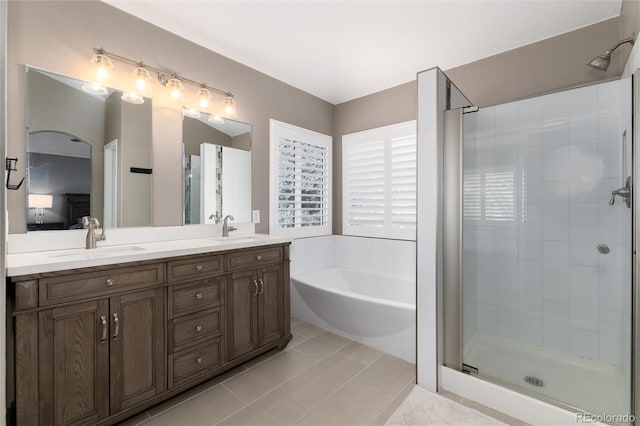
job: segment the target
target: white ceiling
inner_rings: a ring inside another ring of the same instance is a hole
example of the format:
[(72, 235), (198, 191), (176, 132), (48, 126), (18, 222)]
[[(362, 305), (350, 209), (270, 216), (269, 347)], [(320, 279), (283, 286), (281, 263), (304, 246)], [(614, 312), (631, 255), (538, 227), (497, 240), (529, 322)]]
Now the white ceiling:
[(104, 0), (120, 9), (334, 104), (340, 103), (413, 80), (417, 72), (436, 66), (444, 70), (620, 15), (621, 0), (543, 0), (461, 1), (457, 0), (369, 1), (292, 0), (288, 1), (148, 0)]

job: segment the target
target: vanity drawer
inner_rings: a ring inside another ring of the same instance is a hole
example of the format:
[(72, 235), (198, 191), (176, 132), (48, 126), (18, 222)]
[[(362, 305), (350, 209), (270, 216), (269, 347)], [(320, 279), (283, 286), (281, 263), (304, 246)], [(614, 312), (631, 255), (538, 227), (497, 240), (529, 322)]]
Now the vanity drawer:
[(139, 266), (116, 268), (109, 270), (76, 274), (50, 278), (39, 279), (39, 306), (45, 306), (72, 301), (98, 297), (124, 291), (137, 289), (160, 285), (164, 283), (164, 269), (162, 263)]
[(208, 338), (221, 336), (221, 307), (215, 309), (209, 310), (175, 319), (169, 322), (169, 346), (172, 353), (182, 345), (193, 343)]
[(223, 300), (222, 292), (223, 287), (222, 283), (224, 278), (222, 276), (218, 276), (183, 284), (176, 285), (169, 288), (169, 314), (175, 317), (213, 307), (220, 306)]
[(170, 356), (170, 370), (172, 374), (170, 377), (173, 387), (179, 384), (197, 379), (199, 376), (204, 375), (220, 367), (222, 363), (221, 338), (214, 338), (204, 342), (200, 345), (177, 352)]
[(227, 269), (230, 271), (258, 267), (264, 264), (274, 263), (283, 261), (283, 247), (280, 246), (276, 247), (271, 246), (262, 248), (232, 252), (227, 255)]
[(192, 257), (185, 259), (167, 262), (168, 282), (182, 281), (188, 279), (193, 279), (224, 273), (224, 255), (208, 255), (206, 256)]

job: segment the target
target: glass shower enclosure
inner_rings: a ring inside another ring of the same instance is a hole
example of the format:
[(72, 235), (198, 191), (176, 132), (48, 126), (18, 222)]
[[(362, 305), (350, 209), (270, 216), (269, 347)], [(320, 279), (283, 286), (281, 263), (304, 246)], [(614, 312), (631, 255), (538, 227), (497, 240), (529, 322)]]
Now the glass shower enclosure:
[(578, 412), (612, 415), (627, 415), (632, 412), (632, 211), (629, 192), (632, 173), (632, 85), (630, 77), (490, 107), (463, 114), (461, 230), (462, 234), (461, 265), (462, 283), (462, 370)]

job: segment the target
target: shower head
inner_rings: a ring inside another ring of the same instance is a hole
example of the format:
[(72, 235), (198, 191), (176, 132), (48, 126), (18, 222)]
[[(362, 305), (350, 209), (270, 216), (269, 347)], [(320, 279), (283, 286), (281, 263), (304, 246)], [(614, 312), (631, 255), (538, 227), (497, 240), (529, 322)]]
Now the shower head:
[(600, 55), (592, 59), (587, 65), (598, 70), (605, 71), (609, 68), (612, 53), (621, 45), (627, 43), (634, 44), (635, 40), (635, 33), (630, 37), (620, 41), (612, 47)]
[(606, 52), (592, 59), (587, 65), (595, 69), (603, 71), (607, 70), (610, 64), (610, 60), (612, 51), (608, 49)]

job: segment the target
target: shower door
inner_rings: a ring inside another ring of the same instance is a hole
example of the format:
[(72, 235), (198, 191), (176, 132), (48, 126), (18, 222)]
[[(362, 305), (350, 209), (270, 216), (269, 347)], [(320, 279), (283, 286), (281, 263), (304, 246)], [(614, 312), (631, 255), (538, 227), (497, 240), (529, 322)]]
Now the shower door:
[[(631, 414), (631, 388), (632, 212), (624, 187), (632, 174), (631, 145), (631, 79), (622, 79), (486, 108), (463, 115), (462, 180), (462, 368), (478, 376), (576, 411), (612, 416)], [(625, 423), (625, 419), (613, 418), (613, 422)]]

